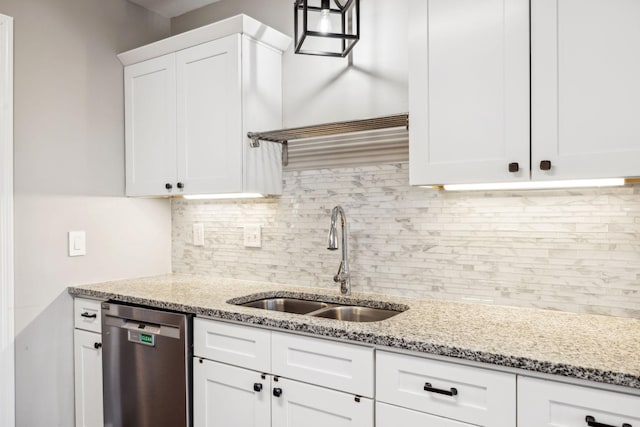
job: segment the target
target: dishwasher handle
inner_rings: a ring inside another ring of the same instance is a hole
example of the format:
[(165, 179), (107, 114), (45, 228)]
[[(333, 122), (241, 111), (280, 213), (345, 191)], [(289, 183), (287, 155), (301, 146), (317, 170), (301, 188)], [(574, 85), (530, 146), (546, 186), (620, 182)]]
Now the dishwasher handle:
[(127, 330), (131, 342), (134, 334), (133, 341), (136, 342), (143, 341), (139, 343), (148, 344), (152, 344), (143, 337), (143, 338), (138, 339), (137, 335), (139, 334), (142, 336), (161, 336), (176, 339), (181, 339), (181, 332), (180, 327), (171, 325), (149, 323), (137, 320), (108, 315), (104, 316), (104, 325), (110, 327)]

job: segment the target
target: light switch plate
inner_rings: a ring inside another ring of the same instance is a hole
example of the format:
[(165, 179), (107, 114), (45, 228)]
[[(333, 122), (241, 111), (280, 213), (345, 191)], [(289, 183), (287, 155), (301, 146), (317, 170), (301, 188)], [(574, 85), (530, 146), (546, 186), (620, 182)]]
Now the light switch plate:
[(261, 225), (244, 225), (244, 246), (247, 247), (257, 248), (261, 248)]
[(85, 231), (68, 231), (68, 253), (69, 257), (83, 256), (86, 255), (86, 235)]
[(204, 225), (201, 223), (194, 223), (193, 226), (193, 238), (192, 238), (194, 247), (195, 246), (204, 246)]

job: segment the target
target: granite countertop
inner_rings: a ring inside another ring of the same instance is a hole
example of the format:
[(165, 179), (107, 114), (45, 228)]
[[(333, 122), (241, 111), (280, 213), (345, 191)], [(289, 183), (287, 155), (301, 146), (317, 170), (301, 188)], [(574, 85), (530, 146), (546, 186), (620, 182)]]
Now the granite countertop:
[[(298, 287), (271, 283), (181, 275), (165, 275), (145, 278), (69, 287), (70, 295), (126, 302), (192, 313), (203, 316), (224, 319), (376, 345), (421, 352), (508, 367), (640, 389), (640, 319), (623, 318), (542, 310), (425, 299), (416, 299), (354, 292), (351, 297), (341, 297), (337, 289)], [(406, 305), (408, 310), (384, 321), (368, 323), (355, 323), (232, 305), (226, 301), (246, 302), (270, 296), (300, 296), (300, 294), (321, 296), (326, 301), (376, 306), (381, 308)]]

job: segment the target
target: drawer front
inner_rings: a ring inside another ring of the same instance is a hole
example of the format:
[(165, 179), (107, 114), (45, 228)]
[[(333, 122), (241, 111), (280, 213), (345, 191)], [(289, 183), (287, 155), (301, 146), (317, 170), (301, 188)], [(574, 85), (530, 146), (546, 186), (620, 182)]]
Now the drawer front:
[(267, 373), (271, 371), (270, 346), (270, 331), (256, 328), (197, 318), (194, 321), (194, 352), (195, 356)]
[(475, 427), (470, 424), (439, 417), (424, 413), (408, 409), (377, 402), (376, 407), (376, 427), (396, 427), (400, 426), (405, 427)]
[(480, 426), (495, 427), (514, 427), (516, 420), (516, 379), (515, 375), (422, 358), (379, 351), (377, 355), (376, 370), (377, 377), (376, 394), (378, 401), (384, 402)]
[(74, 298), (74, 324), (76, 328), (98, 333), (101, 333), (101, 301), (81, 298)]
[(272, 337), (272, 370), (273, 374), (367, 397), (373, 397), (374, 352), (373, 348), (321, 339), (279, 333), (273, 332)]
[[(585, 427), (589, 425), (621, 427), (627, 424), (635, 427), (640, 425), (640, 396), (636, 396), (544, 380), (524, 377), (518, 377), (518, 427), (542, 427), (546, 426), (561, 427)], [(588, 423), (587, 417), (589, 417), (592, 424)]]

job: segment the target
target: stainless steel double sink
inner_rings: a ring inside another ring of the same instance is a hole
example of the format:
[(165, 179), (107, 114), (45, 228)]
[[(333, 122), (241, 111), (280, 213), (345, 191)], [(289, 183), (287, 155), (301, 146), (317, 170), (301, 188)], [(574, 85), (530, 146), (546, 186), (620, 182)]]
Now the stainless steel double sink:
[(396, 315), (403, 311), (353, 305), (342, 304), (308, 300), (294, 298), (282, 297), (280, 298), (267, 298), (244, 303), (238, 305), (268, 310), (307, 315), (311, 316), (345, 321), (358, 322), (374, 322), (384, 320)]

